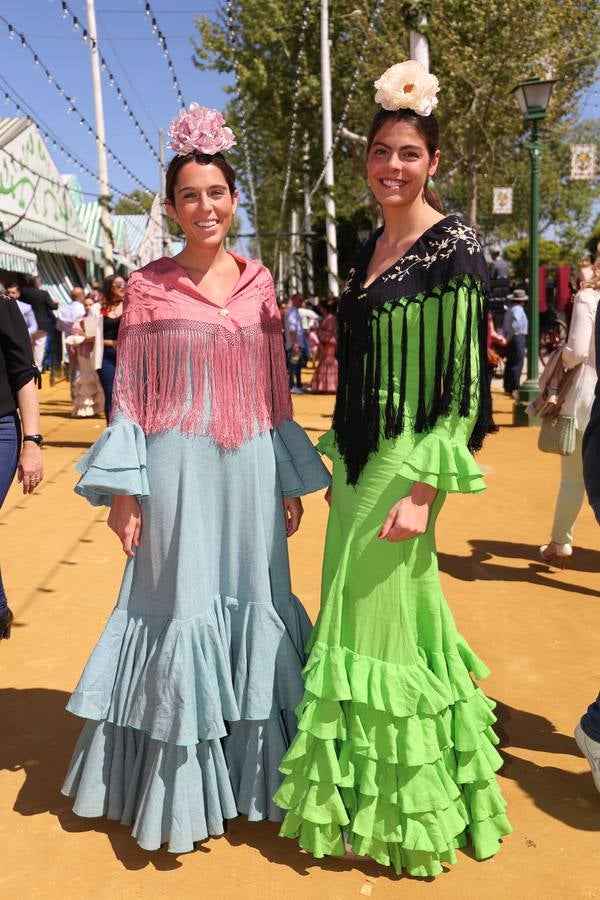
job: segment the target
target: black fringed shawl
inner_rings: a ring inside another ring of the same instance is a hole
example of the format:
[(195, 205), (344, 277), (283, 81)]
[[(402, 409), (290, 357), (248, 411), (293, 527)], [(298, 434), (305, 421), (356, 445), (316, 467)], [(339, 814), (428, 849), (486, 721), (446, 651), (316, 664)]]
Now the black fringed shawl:
[[(346, 466), (348, 484), (356, 484), (369, 456), (378, 450), (381, 435), (388, 439), (401, 435), (407, 427), (417, 433), (429, 432), (439, 419), (454, 411), (463, 419), (473, 415), (474, 404), (476, 420), (467, 446), (472, 452), (481, 448), (491, 418), (491, 402), (487, 372), (487, 268), (476, 234), (456, 216), (448, 216), (427, 230), (403, 256), (364, 290), (367, 267), (382, 228), (362, 246), (341, 298), (339, 313), (339, 381), (333, 420), (336, 444)], [(409, 346), (409, 330), (412, 342), (419, 341), (414, 363), (418, 366), (418, 391), (413, 403), (407, 403), (408, 358), (416, 349)], [(427, 349), (435, 342), (435, 363), (427, 369)], [(409, 329), (413, 305), (418, 309), (418, 327)], [(479, 358), (474, 367), (470, 348), (475, 337)], [(460, 302), (466, 304), (459, 317), (465, 328), (457, 335)]]

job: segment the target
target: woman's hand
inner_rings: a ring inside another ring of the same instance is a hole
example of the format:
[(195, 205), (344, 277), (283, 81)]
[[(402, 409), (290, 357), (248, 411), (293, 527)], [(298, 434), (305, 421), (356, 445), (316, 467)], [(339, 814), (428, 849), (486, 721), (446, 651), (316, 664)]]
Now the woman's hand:
[(285, 497), (283, 498), (286, 527), (286, 533), (288, 538), (298, 531), (300, 525), (300, 521), (303, 515), (303, 506), (300, 497)]
[(117, 534), (121, 542), (124, 553), (129, 557), (133, 557), (135, 553), (133, 548), (139, 546), (141, 538), (142, 520), (140, 505), (136, 497), (121, 495), (114, 495), (107, 525)]
[(332, 486), (330, 485), (327, 489), (325, 493), (324, 498), (325, 501), (328, 505), (330, 508), (332, 503), (333, 493)]
[(37, 488), (44, 477), (42, 455), (42, 450), (38, 445), (31, 441), (24, 441), (22, 447), (18, 465), (18, 479), (22, 486), (24, 494), (30, 494)]
[(378, 535), (380, 540), (387, 540), (391, 542), (411, 539), (425, 533), (428, 524), (430, 509), (437, 493), (437, 489), (422, 483), (415, 483), (408, 495), (396, 503), (390, 511)]

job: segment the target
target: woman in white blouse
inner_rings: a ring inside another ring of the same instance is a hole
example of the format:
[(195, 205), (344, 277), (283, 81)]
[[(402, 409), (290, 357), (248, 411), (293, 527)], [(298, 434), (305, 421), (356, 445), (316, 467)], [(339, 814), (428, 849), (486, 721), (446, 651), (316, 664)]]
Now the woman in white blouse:
[(556, 504), (550, 542), (540, 547), (540, 553), (544, 561), (558, 563), (564, 568), (568, 559), (572, 555), (573, 529), (575, 521), (583, 503), (584, 493), (582, 454), (582, 437), (589, 420), (597, 378), (594, 339), (594, 328), (597, 308), (600, 297), (600, 264), (596, 262), (591, 280), (584, 282), (575, 298), (569, 336), (562, 355), (563, 363), (568, 370), (582, 363), (581, 368), (573, 380), (561, 409), (561, 415), (574, 416), (576, 423), (576, 444), (574, 454), (561, 457), (561, 482)]

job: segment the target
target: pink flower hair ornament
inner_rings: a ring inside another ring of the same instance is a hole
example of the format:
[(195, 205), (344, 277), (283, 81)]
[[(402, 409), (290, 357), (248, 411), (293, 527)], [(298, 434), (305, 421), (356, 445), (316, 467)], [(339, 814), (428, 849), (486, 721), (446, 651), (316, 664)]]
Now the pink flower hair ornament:
[(202, 154), (213, 155), (228, 150), (236, 144), (236, 139), (231, 129), (224, 125), (224, 119), (221, 113), (215, 109), (201, 106), (193, 101), (187, 110), (185, 108), (180, 111), (179, 115), (172, 119), (168, 131), (170, 139), (169, 145), (177, 155), (183, 156), (195, 151)]

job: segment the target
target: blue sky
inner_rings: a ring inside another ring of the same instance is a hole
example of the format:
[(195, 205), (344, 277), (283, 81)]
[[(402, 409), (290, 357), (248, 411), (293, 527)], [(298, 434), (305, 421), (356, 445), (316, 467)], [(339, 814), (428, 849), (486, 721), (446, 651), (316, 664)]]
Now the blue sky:
[[(100, 50), (130, 106), (154, 147), (158, 150), (158, 128), (166, 129), (179, 108), (166, 60), (145, 13), (143, 0), (96, 0), (96, 15)], [(89, 48), (72, 26), (70, 17), (63, 19), (61, 0), (1, 0), (0, 13), (18, 31), (22, 32), (41, 60), (88, 120), (94, 124)], [(95, 171), (97, 160), (95, 140), (79, 122), (79, 116), (68, 112), (69, 105), (47, 79), (41, 66), (36, 66), (30, 53), (21, 47), (19, 37), (10, 40), (6, 24), (0, 20), (0, 73), (10, 85), (9, 93), (19, 94), (32, 108), (34, 118), (42, 118), (63, 143)], [(223, 89), (229, 80), (213, 73), (202, 72), (192, 65), (192, 39), (196, 33), (194, 18), (200, 13), (214, 15), (218, 0), (152, 0), (151, 6), (167, 44), (186, 104), (194, 100), (209, 106), (223, 107), (227, 99)], [(159, 183), (158, 164), (138, 135), (103, 72), (102, 83), (107, 144), (149, 188), (157, 191)], [(93, 178), (76, 170), (66, 158), (50, 147), (51, 152), (61, 173), (75, 171), (85, 192), (97, 196), (97, 185)], [(118, 166), (109, 160), (109, 181), (126, 193), (136, 186)], [(68, 0), (68, 6), (85, 28), (87, 24), (85, 0)], [(13, 102), (4, 103), (4, 83), (0, 81), (0, 117), (17, 115)]]

